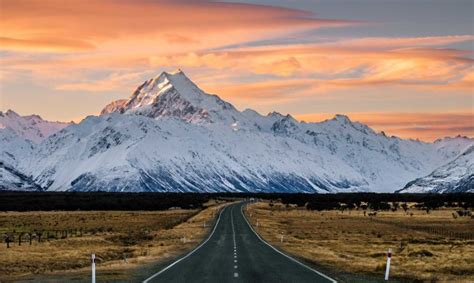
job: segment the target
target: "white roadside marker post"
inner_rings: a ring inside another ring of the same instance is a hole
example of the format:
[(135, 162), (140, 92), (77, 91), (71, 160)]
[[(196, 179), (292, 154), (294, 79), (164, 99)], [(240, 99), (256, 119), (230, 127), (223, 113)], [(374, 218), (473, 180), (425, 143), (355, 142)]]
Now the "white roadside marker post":
[(96, 274), (95, 259), (95, 254), (92, 254), (91, 258), (92, 268), (92, 283), (96, 283)]
[(281, 243), (283, 243), (283, 237), (284, 239), (283, 233), (281, 233)]
[(389, 273), (391, 260), (392, 250), (390, 247), (388, 250), (387, 259), (387, 261), (385, 275), (385, 281), (388, 281), (389, 277)]

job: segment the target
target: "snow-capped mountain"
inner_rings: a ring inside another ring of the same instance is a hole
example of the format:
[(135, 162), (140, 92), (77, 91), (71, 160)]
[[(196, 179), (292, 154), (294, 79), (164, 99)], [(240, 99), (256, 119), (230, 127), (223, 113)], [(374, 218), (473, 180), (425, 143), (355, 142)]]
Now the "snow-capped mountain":
[(271, 133), (260, 133), (240, 130), (236, 131), (231, 127), (208, 128), (167, 117), (157, 120), (139, 115), (126, 116), (116, 113), (100, 117), (88, 117), (80, 124), (69, 127), (42, 143), (35, 158), (28, 166), (36, 171), (35, 179), (40, 185), (50, 190), (62, 190), (67, 189), (83, 191), (96, 190), (127, 191), (202, 191), (210, 192), (227, 191), (324, 191), (364, 189), (369, 185), (353, 169), (326, 152), (315, 153), (313, 148), (296, 140), (273, 136)]
[(461, 153), (465, 152), (473, 143), (473, 139), (465, 136), (459, 135), (455, 137), (447, 137), (439, 139), (434, 142), (434, 146), (437, 148), (438, 154), (443, 156), (443, 158), (448, 160), (452, 159), (456, 157)]
[(428, 174), (438, 167), (452, 160), (474, 142), (468, 138), (445, 139), (434, 143), (427, 143), (390, 137), (375, 132), (364, 124), (352, 121), (342, 114), (321, 123), (306, 123), (297, 121), (291, 116), (273, 112), (265, 116), (249, 109), (241, 112), (217, 96), (205, 93), (180, 71), (175, 73), (163, 73), (139, 86), (129, 99), (116, 101), (106, 106), (99, 117), (91, 116), (52, 135), (37, 146), (18, 165), (17, 170), (31, 176), (42, 188), (52, 191), (70, 190), (79, 191), (173, 191), (217, 192), (224, 191), (281, 192), (322, 192), (365, 191), (392, 192), (403, 187), (409, 181)]
[(233, 122), (236, 120), (231, 116), (240, 114), (231, 104), (221, 100), (218, 96), (207, 94), (199, 88), (188, 78), (181, 71), (176, 73), (170, 73), (164, 72), (157, 77), (146, 81), (139, 87), (127, 101), (121, 100), (113, 102), (107, 106), (101, 113), (103, 115), (114, 112), (129, 114), (137, 114), (153, 118), (170, 116), (179, 118), (184, 121), (194, 123)]
[(4, 112), (0, 112), (0, 190), (41, 190), (41, 187), (36, 184), (30, 177), (17, 169), (20, 163), (33, 153), (37, 144), (49, 136), (71, 124), (69, 123), (44, 121), (40, 116), (36, 115), (22, 116), (11, 110)]
[(468, 149), (452, 161), (438, 168), (427, 176), (420, 178), (408, 183), (403, 189), (398, 191), (404, 193), (442, 193), (465, 192), (474, 192), (474, 146), (470, 146)]
[(44, 120), (38, 115), (22, 116), (9, 109), (5, 112), (0, 112), (0, 129), (7, 128), (11, 129), (20, 136), (24, 138), (32, 141), (36, 143), (40, 142), (49, 136), (66, 127), (72, 123), (56, 122), (52, 122)]

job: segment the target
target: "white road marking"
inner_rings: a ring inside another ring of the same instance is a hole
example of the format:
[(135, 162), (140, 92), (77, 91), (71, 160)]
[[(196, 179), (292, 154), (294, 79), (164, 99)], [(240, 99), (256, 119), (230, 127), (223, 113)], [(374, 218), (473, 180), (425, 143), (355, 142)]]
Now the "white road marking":
[(258, 239), (271, 248), (280, 254), (284, 256), (294, 262), (323, 277), (334, 283), (338, 282), (334, 279), (310, 267), (302, 263), (290, 256), (280, 251), (268, 243), (258, 235), (248, 221), (243, 212), (243, 206), (241, 206), (241, 212), (242, 216), (246, 222), (249, 227), (254, 233), (258, 238)]
[(231, 209), (231, 221), (232, 227), (233, 239), (233, 243), (235, 249), (236, 246), (236, 242), (235, 231), (233, 217), (233, 211), (234, 205)]
[[(233, 216), (233, 208), (235, 207), (232, 207), (231, 210), (231, 221), (233, 237), (234, 253), (234, 263), (237, 263), (237, 253), (236, 248), (237, 250), (236, 243), (236, 239), (234, 223)], [(236, 278), (238, 277), (238, 273), (236, 271), (234, 274), (234, 278)], [(237, 269), (237, 265), (234, 265), (234, 269)]]
[(228, 206), (227, 206), (223, 208), (219, 214), (218, 218), (211, 233), (207, 239), (194, 249), (183, 257), (177, 260), (166, 267), (160, 271), (154, 274), (148, 278), (143, 281), (143, 283), (146, 283), (164, 272), (181, 261), (185, 259), (191, 255), (199, 249), (209, 241), (213, 235), (220, 221), (221, 216), (223, 212)]

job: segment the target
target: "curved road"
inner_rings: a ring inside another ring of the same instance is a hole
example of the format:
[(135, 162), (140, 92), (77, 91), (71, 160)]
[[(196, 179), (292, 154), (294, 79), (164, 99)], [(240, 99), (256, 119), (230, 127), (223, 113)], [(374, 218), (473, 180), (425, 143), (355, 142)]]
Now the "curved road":
[(143, 282), (336, 282), (335, 280), (313, 269), (282, 253), (268, 244), (257, 235), (244, 216), (242, 210), (244, 203), (240, 203), (227, 206), (222, 210), (210, 235), (202, 244), (186, 255), (149, 277)]

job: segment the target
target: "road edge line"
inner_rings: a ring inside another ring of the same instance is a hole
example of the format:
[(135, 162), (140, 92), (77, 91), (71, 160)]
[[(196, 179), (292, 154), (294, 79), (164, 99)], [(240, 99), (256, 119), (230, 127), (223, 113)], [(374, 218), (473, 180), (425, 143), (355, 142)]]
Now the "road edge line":
[(261, 241), (275, 251), (289, 259), (294, 262), (306, 268), (311, 271), (312, 271), (326, 279), (334, 283), (338, 282), (334, 279), (312, 268), (290, 256), (279, 250), (267, 242), (262, 238), (260, 236), (253, 228), (247, 219), (247, 218), (243, 212), (243, 205), (242, 205), (240, 210), (243, 217), (247, 224), (253, 232), (259, 239)]
[(211, 233), (205, 241), (203, 242), (198, 246), (184, 256), (173, 262), (167, 266), (163, 269), (142, 281), (143, 283), (147, 283), (151, 280), (158, 276), (172, 267), (183, 260), (190, 256), (208, 242), (213, 235), (220, 221), (221, 216), (223, 212), (229, 205), (226, 205), (220, 212), (217, 220)]

